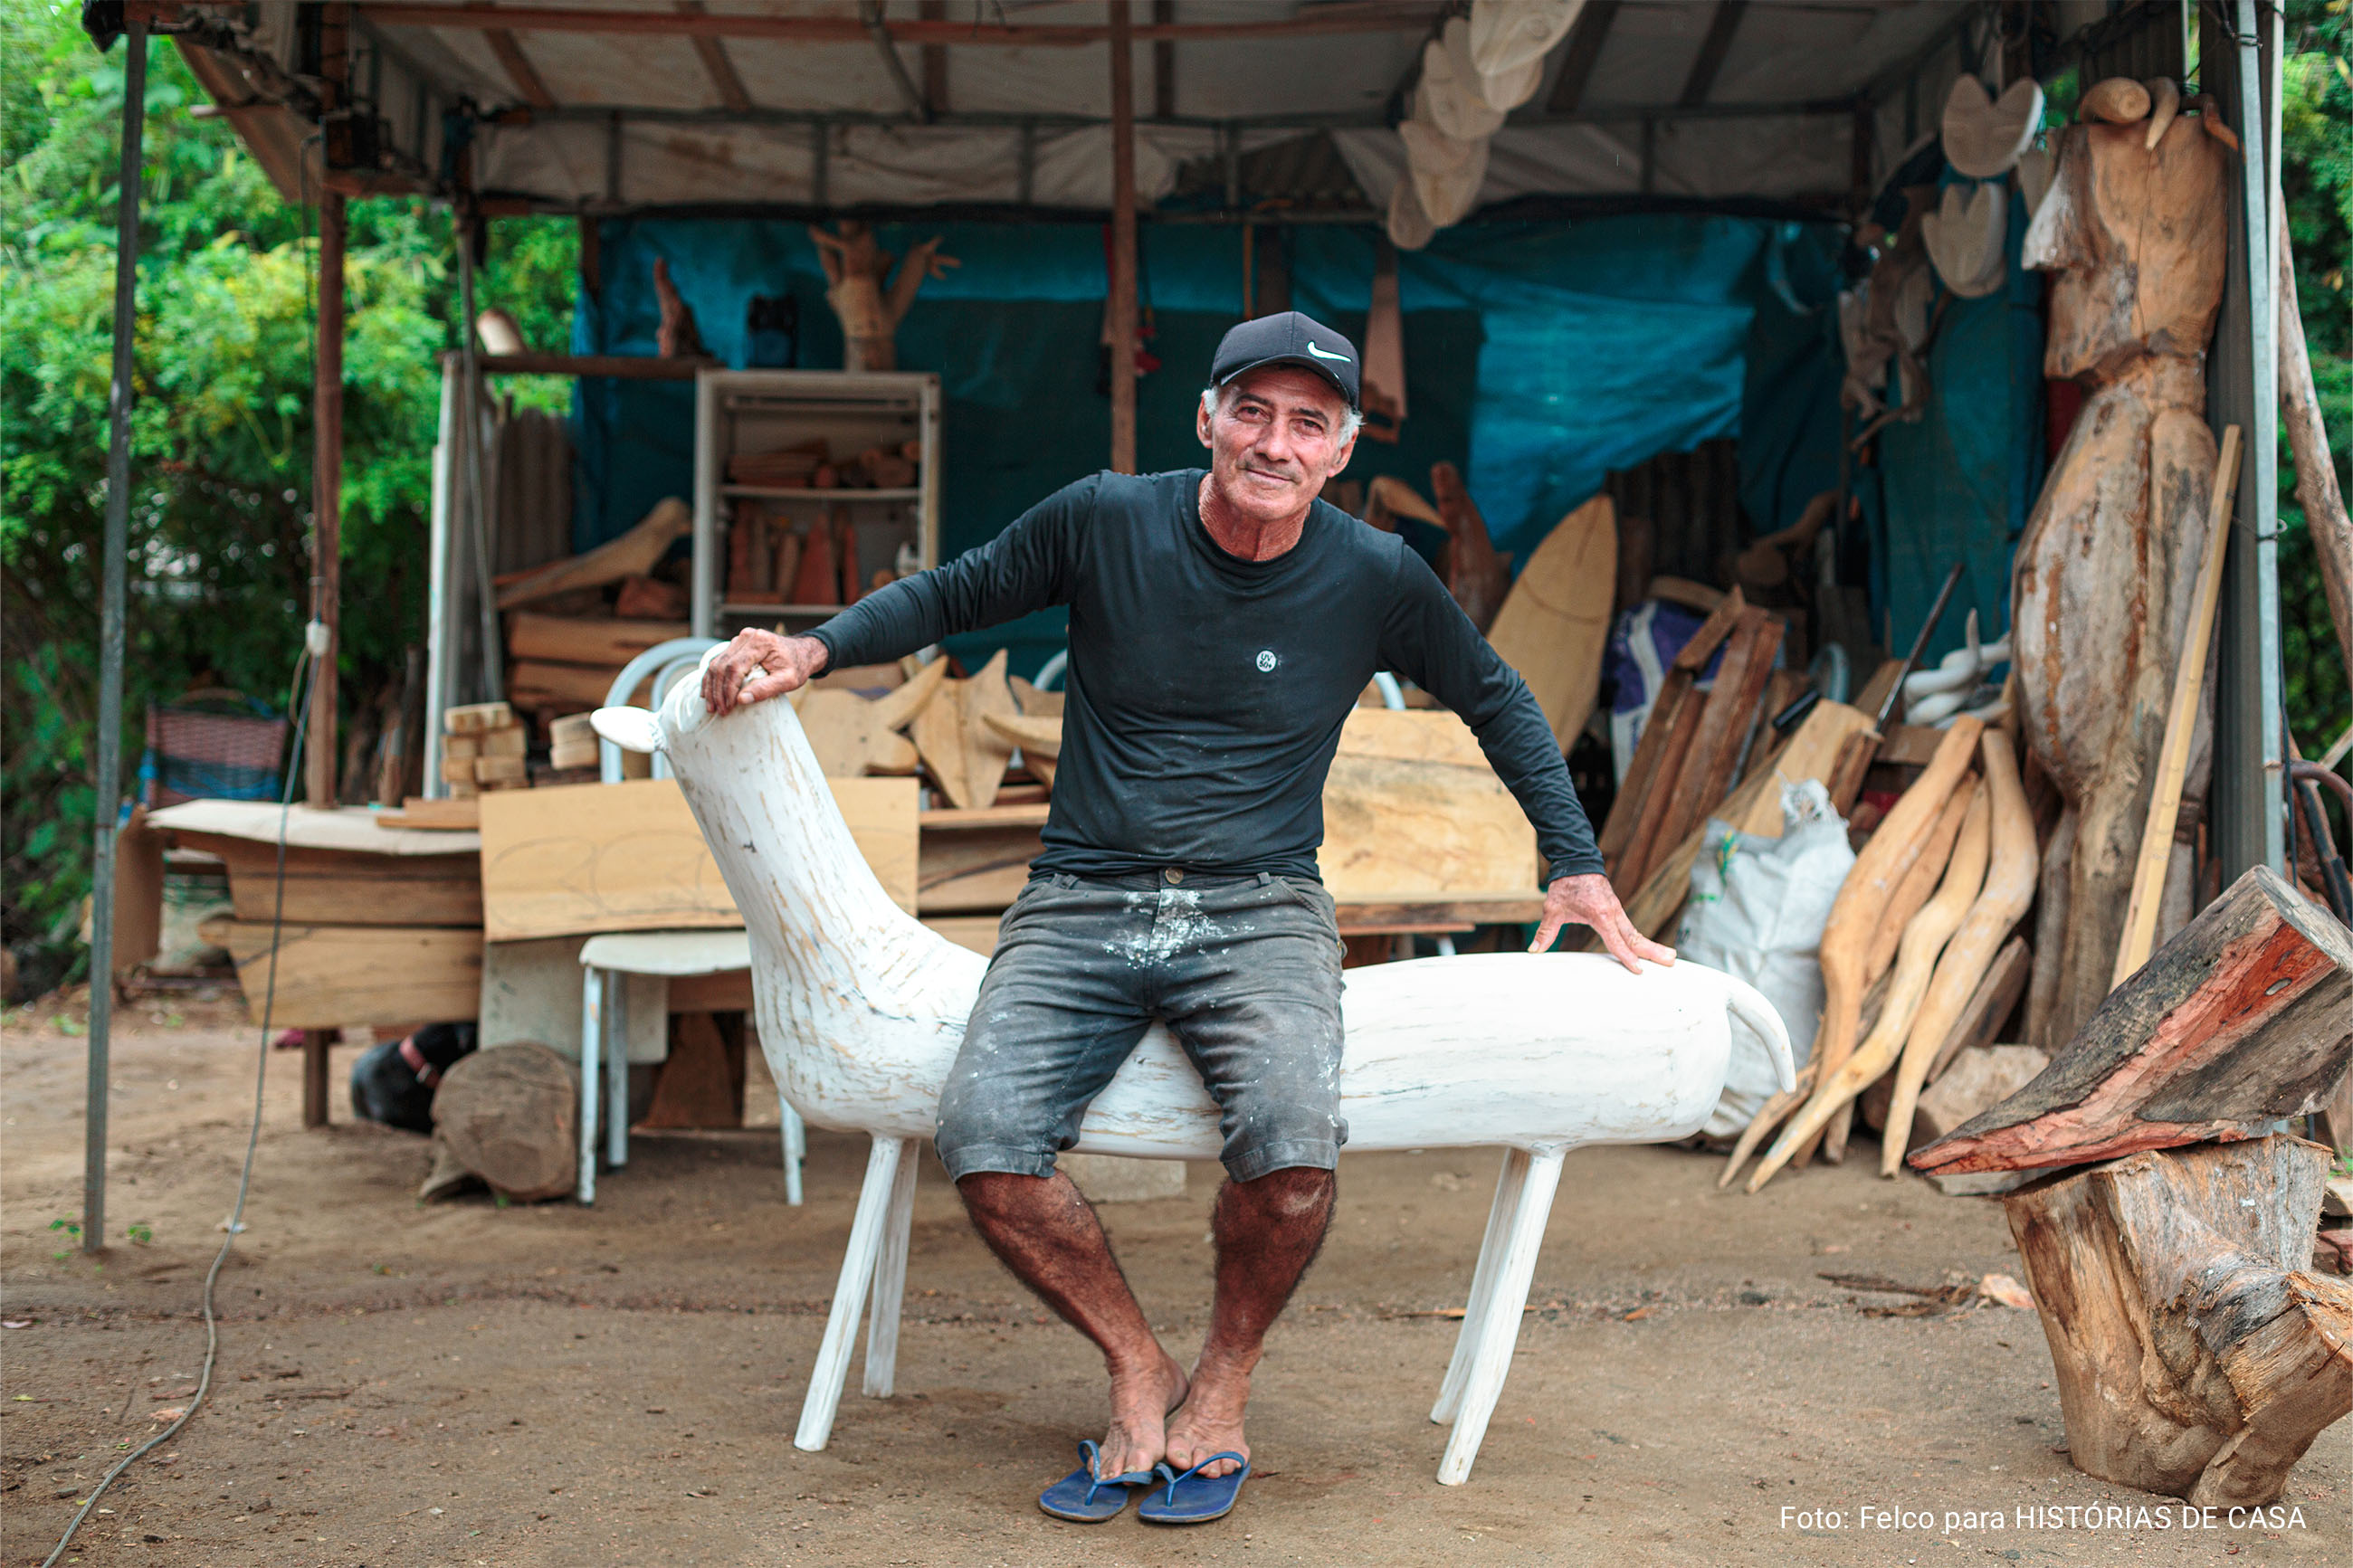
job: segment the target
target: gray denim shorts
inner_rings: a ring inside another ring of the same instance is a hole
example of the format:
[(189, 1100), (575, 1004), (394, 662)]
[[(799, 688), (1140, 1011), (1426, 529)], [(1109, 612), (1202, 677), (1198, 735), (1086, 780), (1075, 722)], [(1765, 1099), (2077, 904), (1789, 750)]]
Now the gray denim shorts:
[(1076, 1144), (1084, 1113), (1156, 1019), (1166, 1022), (1221, 1110), (1222, 1161), (1233, 1179), (1248, 1181), (1285, 1167), (1334, 1168), (1347, 1130), (1337, 1110), (1342, 1036), (1340, 947), (1334, 902), (1318, 882), (1265, 875), (1210, 879), (1177, 871), (1097, 880), (1060, 874), (1031, 880), (1002, 919), (997, 943), (940, 1104), (936, 1148), (952, 1178), (983, 1171), (1048, 1176), (1060, 1152)]

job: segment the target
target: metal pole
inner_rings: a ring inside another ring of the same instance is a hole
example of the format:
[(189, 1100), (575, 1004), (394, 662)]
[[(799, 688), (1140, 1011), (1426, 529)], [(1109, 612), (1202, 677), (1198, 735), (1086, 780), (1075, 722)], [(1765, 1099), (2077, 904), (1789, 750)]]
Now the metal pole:
[(502, 650), (489, 536), (488, 505), (482, 452), (481, 385), (477, 350), (472, 245), (465, 210), (453, 209), (453, 227), (459, 248), (461, 323), (459, 413), (460, 443), (466, 464), (467, 507), (472, 542), (481, 644), (480, 667), (483, 697), (493, 701), (503, 698)]
[(104, 1247), (115, 875), (124, 667), (131, 431), (136, 300), (136, 269), (147, 37), (146, 22), (133, 18), (127, 25), (118, 211), (118, 250), (114, 298), (112, 375), (110, 400), (111, 433), (104, 523), (100, 691), (96, 755), (92, 928), (87, 1049), (86, 1145), (82, 1247), (92, 1254)]

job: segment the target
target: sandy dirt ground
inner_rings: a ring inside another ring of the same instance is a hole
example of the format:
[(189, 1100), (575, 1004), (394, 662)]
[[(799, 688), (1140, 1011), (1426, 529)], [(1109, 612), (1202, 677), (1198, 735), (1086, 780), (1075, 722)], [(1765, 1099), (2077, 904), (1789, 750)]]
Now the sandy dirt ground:
[[(2070, 1468), (2045, 1344), (2031, 1312), (1988, 1306), (1938, 1318), (1870, 1317), (1823, 1270), (1931, 1284), (2017, 1267), (1998, 1205), (1876, 1178), (1874, 1145), (1749, 1197), (1714, 1191), (1718, 1161), (1670, 1148), (1591, 1149), (1569, 1156), (1514, 1370), (1469, 1485), (1434, 1483), (1445, 1431), (1427, 1420), (1464, 1298), (1499, 1156), (1489, 1151), (1347, 1156), (1332, 1239), (1269, 1346), (1250, 1428), (1259, 1471), (1228, 1521), (1189, 1531), (1054, 1522), (1031, 1500), (1104, 1416), (1093, 1352), (1039, 1310), (978, 1246), (934, 1163), (919, 1187), (897, 1398), (847, 1396), (828, 1449), (805, 1455), (790, 1442), (864, 1160), (853, 1138), (814, 1136), (806, 1207), (785, 1205), (774, 1131), (639, 1138), (628, 1168), (600, 1182), (598, 1205), (417, 1205), (424, 1141), (348, 1120), (348, 1050), (336, 1053), (336, 1126), (300, 1128), (298, 1058), (273, 1057), (248, 1226), (221, 1279), (222, 1349), (214, 1398), (184, 1432), (111, 1489), (71, 1554), (87, 1564), (242, 1565), (1423, 1563), (1863, 1564), (2353, 1562), (2353, 1423), (2332, 1429), (2296, 1470), (2282, 1514), (2185, 1529), (2179, 1504), (2098, 1482)], [(193, 1390), (203, 1348), (197, 1293), (231, 1202), (250, 1099), (255, 1035), (220, 1003), (138, 1004), (116, 1035), (109, 1249), (95, 1262), (47, 1227), (80, 1213), (83, 1039), (39, 1008), (12, 1017), (0, 1046), (0, 1561), (37, 1563), (96, 1477)], [(1208, 1210), (1217, 1168), (1199, 1165), (1182, 1197), (1104, 1209), (1124, 1264), (1180, 1358), (1205, 1331)]]

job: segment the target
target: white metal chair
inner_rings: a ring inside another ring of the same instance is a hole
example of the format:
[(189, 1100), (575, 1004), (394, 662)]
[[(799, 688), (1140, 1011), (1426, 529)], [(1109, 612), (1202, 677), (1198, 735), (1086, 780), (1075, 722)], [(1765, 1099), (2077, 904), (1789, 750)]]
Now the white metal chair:
[[(586, 1205), (594, 1202), (601, 1131), (605, 1162), (617, 1169), (628, 1160), (627, 974), (673, 978), (747, 970), (750, 963), (748, 937), (742, 930), (607, 933), (593, 938), (582, 948), (583, 995), (577, 1201)], [(638, 685), (652, 678), (652, 702), (658, 707), (676, 681), (698, 671), (702, 654), (719, 645), (715, 638), (689, 637), (668, 640), (635, 657), (615, 678), (606, 706), (624, 705)], [(788, 1205), (798, 1206), (803, 1201), (802, 1168), (806, 1153), (806, 1131), (799, 1115), (779, 1093), (783, 1160)], [(622, 782), (622, 749), (600, 738), (600, 777), (606, 784)], [(657, 753), (651, 760), (654, 777), (671, 776), (668, 759)]]

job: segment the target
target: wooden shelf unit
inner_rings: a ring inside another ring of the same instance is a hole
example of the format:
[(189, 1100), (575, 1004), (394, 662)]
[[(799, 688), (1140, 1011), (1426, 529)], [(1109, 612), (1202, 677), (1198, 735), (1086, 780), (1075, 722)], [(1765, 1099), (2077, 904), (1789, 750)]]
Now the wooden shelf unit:
[[(928, 374), (707, 369), (697, 375), (693, 559), (691, 623), (694, 636), (725, 637), (744, 626), (778, 620), (813, 625), (839, 612), (841, 605), (773, 604), (726, 598), (731, 503), (746, 499), (770, 504), (771, 514), (797, 526), (824, 521), (836, 507), (848, 508), (858, 554), (857, 582), (865, 583), (878, 568), (895, 564), (901, 545), (910, 546), (922, 570), (937, 564), (940, 508), (940, 395), (938, 377)], [(920, 443), (916, 485), (892, 489), (813, 488), (732, 484), (725, 479), (728, 461), (739, 455), (772, 450), (822, 437), (835, 459), (849, 460), (867, 447)]]

